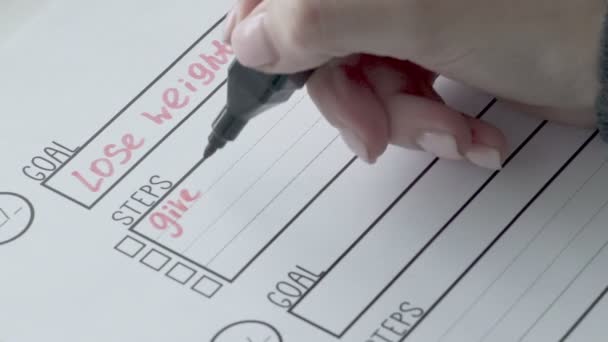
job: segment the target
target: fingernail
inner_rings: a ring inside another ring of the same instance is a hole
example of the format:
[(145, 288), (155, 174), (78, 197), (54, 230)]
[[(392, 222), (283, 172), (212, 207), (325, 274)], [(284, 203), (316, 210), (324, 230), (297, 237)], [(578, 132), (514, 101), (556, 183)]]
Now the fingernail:
[(236, 24), (236, 8), (233, 8), (229, 13), (226, 18), (224, 22), (223, 33), (223, 41), (226, 43), (230, 43), (230, 39), (233, 31)]
[(265, 29), (264, 22), (266, 14), (263, 12), (252, 17), (245, 19), (236, 26), (232, 35), (232, 46), (241, 63), (250, 67), (258, 67), (273, 64), (278, 59), (277, 54)]
[(341, 129), (341, 135), (342, 139), (345, 143), (355, 155), (367, 163), (374, 163), (371, 159), (367, 148), (363, 141), (353, 132), (347, 129)]
[(484, 146), (473, 146), (465, 155), (468, 160), (472, 163), (478, 166), (494, 170), (500, 170), (502, 167), (502, 160), (500, 152), (496, 149), (490, 147)]
[(459, 160), (463, 158), (458, 150), (457, 142), (452, 135), (432, 132), (425, 132), (418, 138), (417, 142), (420, 148), (441, 158), (455, 160)]

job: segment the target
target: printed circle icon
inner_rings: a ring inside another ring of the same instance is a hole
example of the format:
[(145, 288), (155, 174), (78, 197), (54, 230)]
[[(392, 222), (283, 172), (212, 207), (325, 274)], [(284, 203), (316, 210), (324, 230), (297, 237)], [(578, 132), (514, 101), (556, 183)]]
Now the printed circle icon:
[(211, 342), (283, 342), (282, 338), (278, 331), (273, 327), (266, 323), (258, 321), (243, 321), (230, 325), (223, 329), (213, 338)]
[(24, 197), (18, 194), (6, 192), (0, 192), (0, 246), (11, 242), (22, 236), (30, 227), (33, 221), (34, 215), (34, 210), (32, 204)]

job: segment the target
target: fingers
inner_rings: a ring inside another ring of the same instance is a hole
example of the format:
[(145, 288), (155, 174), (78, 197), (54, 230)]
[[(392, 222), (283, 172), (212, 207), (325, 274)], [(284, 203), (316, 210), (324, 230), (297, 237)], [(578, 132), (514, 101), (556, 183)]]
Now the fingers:
[[(371, 53), (379, 55), (393, 55), (403, 47), (396, 47), (396, 42), (407, 42), (412, 41), (403, 33), (404, 23), (409, 23), (412, 16), (405, 11), (403, 4), (410, 1), (378, 0), (273, 0), (243, 0), (238, 6), (237, 13), (249, 12), (244, 20), (240, 14), (230, 26), (233, 31), (227, 34), (237, 57), (242, 64), (268, 72), (279, 73), (288, 73), (315, 68), (336, 57), (342, 57), (357, 53)], [(411, 29), (412, 38), (416, 36), (417, 30)], [(251, 10), (252, 3), (255, 8)]]
[(263, 0), (237, 0), (236, 4), (233, 8), (228, 14), (225, 21), (225, 25), (223, 31), (223, 40), (228, 43), (232, 42), (231, 41), (231, 36), (235, 26), (247, 17)]
[(490, 169), (500, 169), (506, 158), (508, 151), (508, 144), (505, 136), (495, 127), (481, 120), (466, 116), (471, 132), (472, 141), (465, 153), (466, 159), (479, 166)]
[[(241, 0), (228, 21), (227, 36), (242, 64), (271, 72), (291, 72), (320, 67), (308, 83), (308, 89), (315, 103), (331, 124), (338, 128), (346, 144), (363, 160), (373, 164), (385, 150), (389, 143), (411, 149), (422, 149), (442, 158), (455, 160), (466, 159), (482, 167), (497, 169), (501, 167), (506, 151), (506, 141), (499, 130), (479, 120), (467, 117), (446, 106), (432, 87), (437, 75), (411, 63), (397, 59), (373, 57), (357, 52), (369, 50), (371, 54), (398, 55), (403, 53), (382, 44), (398, 41), (416, 41), (415, 36), (408, 40), (405, 32), (423, 33), (425, 25), (415, 20), (405, 20), (403, 11), (395, 4), (420, 3), (415, 1), (378, 0), (374, 2), (363, 0)], [(412, 26), (403, 32), (403, 24), (395, 25), (396, 21)], [(409, 11), (407, 18), (418, 17), (415, 11)], [(348, 55), (357, 56), (346, 58), (335, 58)], [(393, 20), (396, 12), (400, 20)], [(413, 43), (410, 47), (421, 47)]]
[(339, 130), (343, 140), (358, 157), (369, 163), (374, 163), (379, 156), (384, 152), (388, 144), (389, 137), (388, 118), (382, 104), (370, 85), (365, 79), (358, 68), (349, 61), (342, 60), (338, 63), (328, 64), (319, 69), (308, 82), (309, 93), (317, 106), (325, 116), (328, 122)]
[(498, 129), (480, 120), (463, 115), (442, 103), (431, 86), (435, 76), (421, 68), (410, 63), (376, 58), (368, 59), (364, 57), (347, 67), (333, 65), (322, 68), (309, 85), (311, 95), (330, 123), (339, 128), (345, 140), (354, 152), (368, 162), (374, 162), (384, 151), (388, 143), (410, 149), (421, 149), (441, 158), (453, 160), (467, 160), (481, 167), (492, 169), (500, 169), (504, 160), (507, 149), (506, 139)]

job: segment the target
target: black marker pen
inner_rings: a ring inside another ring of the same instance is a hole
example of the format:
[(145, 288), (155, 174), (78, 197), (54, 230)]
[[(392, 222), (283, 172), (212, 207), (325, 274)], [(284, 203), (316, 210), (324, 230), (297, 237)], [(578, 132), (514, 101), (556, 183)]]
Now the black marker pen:
[(274, 75), (265, 73), (245, 67), (236, 60), (229, 67), (227, 82), (227, 104), (213, 122), (212, 131), (208, 139), (208, 144), (204, 152), (204, 159), (208, 158), (231, 141), (235, 140), (249, 121), (261, 113), (277, 105), (288, 101), (293, 93), (304, 86), (313, 71), (307, 71), (290, 75)]

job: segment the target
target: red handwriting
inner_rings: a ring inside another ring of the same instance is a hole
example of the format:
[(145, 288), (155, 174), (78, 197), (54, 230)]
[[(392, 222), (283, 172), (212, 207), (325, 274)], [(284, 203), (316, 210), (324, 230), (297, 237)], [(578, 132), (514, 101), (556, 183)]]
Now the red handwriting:
[(173, 230), (172, 237), (177, 238), (181, 237), (184, 230), (179, 221), (186, 212), (190, 209), (191, 205), (201, 197), (200, 191), (193, 195), (187, 190), (181, 190), (177, 201), (169, 200), (161, 208), (150, 215), (149, 218), (150, 223), (157, 229), (162, 230)]
[(181, 109), (187, 106), (191, 103), (191, 95), (196, 93), (203, 87), (210, 85), (216, 78), (219, 70), (230, 61), (230, 56), (233, 55), (233, 50), (227, 45), (217, 40), (212, 42), (216, 50), (214, 54), (210, 55), (204, 54), (199, 54), (199, 60), (190, 64), (187, 68), (188, 79), (181, 78), (178, 80), (179, 86), (167, 88), (162, 94), (160, 110), (156, 112), (142, 112), (142, 116), (157, 125), (163, 125), (164, 123), (173, 119), (175, 115), (173, 111)]
[[(234, 53), (228, 45), (216, 40), (211, 43), (215, 52), (211, 54), (201, 53), (194, 57), (195, 61), (186, 65), (183, 73), (186, 77), (178, 79), (175, 86), (167, 88), (162, 92), (160, 110), (156, 112), (141, 112), (141, 117), (145, 118), (146, 122), (151, 122), (156, 126), (160, 126), (172, 120), (176, 115), (175, 111), (186, 107), (197, 101), (193, 97), (200, 91), (216, 80), (218, 71), (230, 61), (230, 57)], [(112, 144), (103, 147), (103, 157), (95, 160), (89, 165), (89, 169), (85, 172), (77, 170), (71, 173), (74, 177), (91, 192), (97, 193), (103, 188), (104, 180), (115, 175), (117, 163), (124, 165), (133, 160), (133, 152), (143, 147), (144, 143), (143, 139), (136, 143), (133, 135), (129, 134), (122, 137), (122, 148)]]
[(97, 192), (101, 189), (104, 179), (114, 176), (115, 170), (115, 163), (117, 162), (122, 165), (126, 164), (132, 159), (134, 151), (142, 147), (144, 143), (143, 139), (136, 142), (132, 134), (124, 134), (121, 140), (122, 146), (118, 146), (114, 144), (106, 145), (103, 150), (104, 157), (95, 160), (90, 164), (89, 169), (94, 175), (96, 180), (90, 181), (91, 177), (85, 177), (81, 172), (77, 171), (72, 172), (72, 175), (77, 179), (92, 192)]

